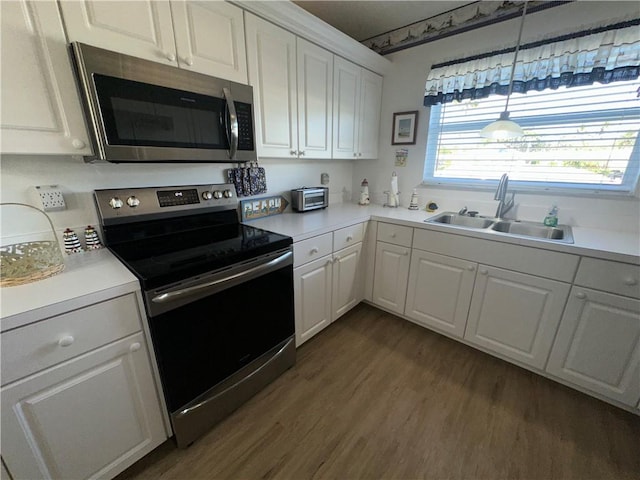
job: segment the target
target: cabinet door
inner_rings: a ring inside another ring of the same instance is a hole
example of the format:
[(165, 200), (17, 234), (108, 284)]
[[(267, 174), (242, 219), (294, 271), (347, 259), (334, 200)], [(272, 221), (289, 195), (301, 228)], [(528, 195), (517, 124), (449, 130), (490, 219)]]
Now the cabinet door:
[(294, 269), (294, 286), (296, 337), (296, 345), (299, 346), (331, 323), (332, 266), (332, 257), (329, 255)]
[(631, 406), (635, 405), (640, 397), (640, 301), (615, 295), (573, 286), (547, 366), (547, 371), (556, 376)]
[(142, 333), (138, 333), (8, 385), (2, 389), (2, 454), (8, 468), (16, 478), (65, 478), (112, 477), (152, 450), (166, 439), (161, 413)]
[(2, 61), (1, 84), (1, 153), (36, 154), (91, 154), (87, 132), (72, 71), (63, 25), (55, 2), (27, 1), (0, 1), (1, 25), (1, 51)]
[(538, 369), (544, 368), (570, 288), (568, 284), (511, 271), (480, 265), (473, 292), (469, 316), (464, 338), (471, 342)]
[(243, 10), (223, 1), (208, 2), (207, 1), (171, 1), (171, 7), (176, 43), (178, 65), (183, 68), (209, 75), (215, 76), (246, 84), (247, 80), (246, 53), (243, 16)]
[(410, 252), (409, 248), (377, 241), (373, 293), (373, 303), (381, 306), (388, 310), (396, 313), (403, 314), (407, 288), (409, 265), (410, 260), (409, 256)]
[(362, 69), (360, 112), (359, 117), (358, 154), (358, 158), (364, 158), (375, 159), (378, 155), (378, 145), (380, 122), (380, 115), (383, 80), (381, 76), (364, 69)]
[(332, 158), (332, 119), (333, 97), (333, 54), (304, 40), (297, 38), (297, 63), (298, 125), (299, 155), (308, 158)]
[(333, 274), (332, 309), (334, 321), (355, 306), (361, 301), (363, 294), (361, 259), (362, 247), (362, 242), (339, 251), (334, 254), (333, 265)]
[(463, 338), (475, 279), (476, 263), (414, 249), (412, 252), (405, 314), (423, 325), (444, 331), (454, 336)]
[(298, 143), (296, 64), (296, 39), (294, 35), (268, 22), (246, 13), (245, 17), (246, 21), (247, 50), (249, 82), (254, 88), (254, 104), (257, 148), (258, 156), (282, 158), (297, 157)]
[(353, 63), (336, 56), (334, 60), (334, 90), (333, 123), (333, 158), (353, 159), (357, 157), (358, 147), (358, 120), (360, 105), (360, 88), (361, 68)]
[(176, 66), (175, 43), (170, 6), (168, 1), (146, 1), (136, 0), (130, 1), (62, 0), (60, 4), (68, 37), (70, 42), (76, 41), (144, 59)]

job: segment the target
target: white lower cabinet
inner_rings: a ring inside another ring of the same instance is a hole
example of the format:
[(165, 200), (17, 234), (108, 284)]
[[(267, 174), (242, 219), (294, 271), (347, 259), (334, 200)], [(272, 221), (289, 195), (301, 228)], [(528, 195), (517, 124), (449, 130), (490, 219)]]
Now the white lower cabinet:
[(332, 256), (329, 255), (294, 269), (294, 288), (296, 335), (296, 346), (300, 345), (329, 325), (332, 320), (331, 300), (332, 288)]
[(361, 301), (363, 295), (362, 288), (361, 262), (362, 248), (362, 242), (339, 251), (334, 254), (333, 260), (332, 318), (333, 322)]
[(463, 338), (476, 274), (477, 263), (414, 249), (411, 258), (405, 315), (421, 324), (446, 332), (453, 336)]
[(640, 300), (574, 286), (569, 300), (546, 368), (547, 372), (565, 380), (630, 406), (635, 406), (640, 398)]
[(365, 234), (366, 224), (357, 224), (336, 231), (294, 243), (294, 287), (296, 334), (296, 345), (299, 346), (325, 328), (360, 302), (364, 295), (364, 268), (362, 264), (363, 239)]
[(406, 297), (410, 258), (410, 248), (408, 247), (377, 241), (373, 294), (372, 302), (392, 312), (403, 314)]
[(74, 309), (69, 312), (2, 333), (3, 385), (1, 389), (2, 459), (14, 479), (86, 478), (112, 478), (165, 441), (167, 437), (160, 398), (152, 372), (150, 355), (140, 321), (140, 294), (129, 293), (94, 305)]
[(482, 265), (479, 265), (464, 338), (470, 342), (501, 354), (530, 366), (541, 369), (545, 366), (570, 288), (568, 284), (539, 277)]

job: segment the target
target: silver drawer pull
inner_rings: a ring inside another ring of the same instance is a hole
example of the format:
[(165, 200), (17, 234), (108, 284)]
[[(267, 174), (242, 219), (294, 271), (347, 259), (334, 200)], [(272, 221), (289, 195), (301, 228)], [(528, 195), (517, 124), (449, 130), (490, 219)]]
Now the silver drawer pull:
[(586, 294), (582, 292), (578, 292), (574, 295), (579, 299), (584, 299), (586, 298)]
[(628, 277), (623, 280), (625, 285), (632, 286), (637, 285), (638, 282), (637, 279), (636, 279), (632, 277)]
[(137, 351), (141, 348), (141, 344), (139, 342), (135, 342), (131, 344), (129, 349), (132, 353)]
[(66, 347), (72, 345), (74, 342), (74, 337), (70, 335), (65, 335), (58, 340), (58, 345), (61, 347)]
[(314, 247), (310, 250), (310, 254), (317, 254), (319, 251), (320, 250), (316, 247)]

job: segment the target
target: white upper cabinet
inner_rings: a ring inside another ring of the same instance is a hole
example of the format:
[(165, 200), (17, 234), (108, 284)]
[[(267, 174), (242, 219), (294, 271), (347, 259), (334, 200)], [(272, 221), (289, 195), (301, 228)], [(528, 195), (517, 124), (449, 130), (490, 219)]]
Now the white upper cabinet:
[(62, 22), (55, 2), (4, 1), (0, 3), (1, 21), (1, 58), (2, 62), (1, 91), (1, 153), (34, 154), (70, 154), (87, 155), (91, 154), (87, 132), (74, 80)]
[(351, 159), (356, 158), (376, 158), (377, 154), (382, 88), (382, 77), (339, 57), (334, 58), (334, 96), (333, 119), (333, 158)]
[(332, 158), (332, 119), (333, 97), (333, 54), (298, 37), (297, 42), (297, 94), (298, 116), (298, 152), (299, 156), (309, 157), (321, 159)]
[(175, 36), (178, 63), (179, 67), (217, 76), (241, 83), (247, 83), (246, 53), (243, 14), (242, 10), (225, 2), (217, 1), (171, 1), (171, 7)]
[(247, 47), (249, 82), (254, 88), (254, 105), (256, 122), (258, 153), (260, 157), (285, 158), (332, 158), (332, 133), (331, 128), (333, 100), (333, 54), (253, 15), (246, 14)]
[(225, 2), (171, 1), (133, 1), (111, 2), (92, 0), (64, 0), (60, 3), (69, 40), (85, 43), (121, 53), (243, 83), (247, 83), (245, 46), (244, 42), (243, 13), (241, 9)]
[(358, 124), (357, 120), (360, 103), (360, 67), (342, 58), (336, 57), (334, 63), (334, 98), (333, 121), (333, 158), (352, 158), (357, 157), (358, 143)]
[(294, 35), (252, 15), (245, 14), (249, 82), (254, 88), (254, 109), (258, 155), (262, 157), (277, 157), (282, 158), (297, 157), (298, 143), (296, 64), (296, 39)]
[(137, 57), (177, 66), (175, 44), (170, 5), (168, 1), (124, 1), (62, 0), (60, 5), (70, 43), (76, 41)]

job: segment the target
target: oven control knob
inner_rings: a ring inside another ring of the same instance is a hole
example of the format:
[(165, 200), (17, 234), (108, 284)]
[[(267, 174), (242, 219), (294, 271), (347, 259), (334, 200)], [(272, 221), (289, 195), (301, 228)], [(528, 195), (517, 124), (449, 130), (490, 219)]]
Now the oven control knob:
[(118, 209), (122, 207), (124, 203), (123, 202), (122, 200), (117, 197), (114, 197), (110, 199), (109, 204), (113, 209)]
[(134, 208), (138, 206), (140, 204), (140, 200), (136, 197), (134, 196), (130, 196), (131, 197), (128, 197), (126, 203), (127, 201), (128, 206)]
[(227, 198), (231, 198), (233, 195), (232, 191), (229, 189), (225, 189), (223, 192), (224, 197)]
[(223, 195), (221, 191), (216, 190), (214, 191), (213, 192), (213, 197), (216, 199), (221, 199)]
[(204, 200), (211, 200), (213, 197), (213, 193), (210, 191), (206, 191), (202, 193), (202, 196)]

